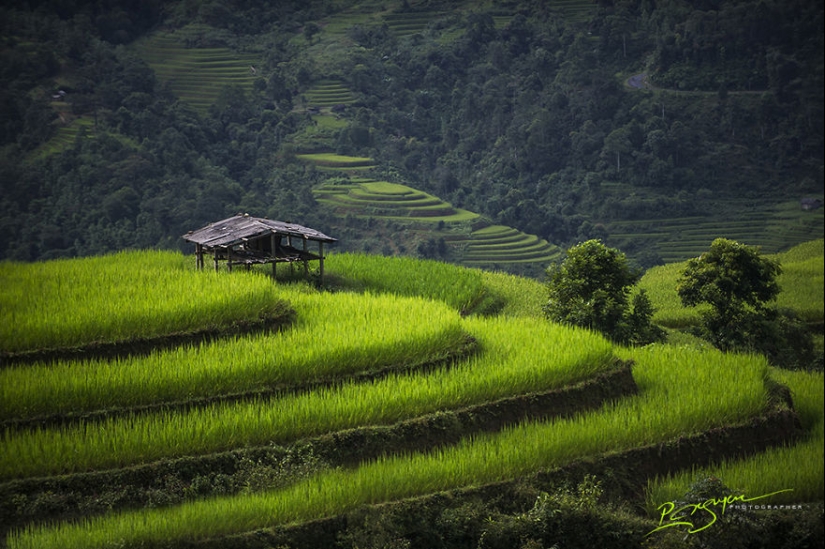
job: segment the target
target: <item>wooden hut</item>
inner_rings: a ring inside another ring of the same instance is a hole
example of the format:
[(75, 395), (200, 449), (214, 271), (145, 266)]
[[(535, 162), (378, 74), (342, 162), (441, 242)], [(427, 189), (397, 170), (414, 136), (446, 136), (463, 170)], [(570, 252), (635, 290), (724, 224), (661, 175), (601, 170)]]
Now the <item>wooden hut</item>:
[[(244, 214), (213, 223), (183, 236), (184, 240), (194, 243), (197, 265), (199, 269), (204, 269), (204, 255), (212, 254), (215, 270), (218, 270), (220, 261), (226, 261), (229, 270), (238, 265), (243, 265), (249, 268), (254, 264), (272, 264), (272, 276), (275, 277), (277, 263), (288, 263), (292, 267), (295, 262), (301, 262), (308, 274), (308, 261), (319, 261), (321, 282), (324, 274), (324, 244), (338, 241), (316, 230), (295, 224), (254, 217)], [(307, 249), (310, 241), (317, 243), (318, 249), (316, 254)]]

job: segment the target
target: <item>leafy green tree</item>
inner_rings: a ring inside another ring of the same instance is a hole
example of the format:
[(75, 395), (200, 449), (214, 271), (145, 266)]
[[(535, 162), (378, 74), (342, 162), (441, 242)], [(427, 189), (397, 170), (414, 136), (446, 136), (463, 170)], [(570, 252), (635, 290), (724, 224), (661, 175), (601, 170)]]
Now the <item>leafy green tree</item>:
[(635, 295), (631, 305), (629, 301), (632, 287), (641, 276), (629, 266), (626, 256), (618, 250), (606, 247), (600, 240), (588, 240), (569, 249), (563, 262), (547, 270), (549, 298), (544, 308), (545, 317), (553, 321), (593, 329), (602, 333), (615, 342), (625, 344), (644, 344), (664, 340), (664, 331), (651, 323), (653, 308), (647, 295), (643, 290)]
[(751, 348), (756, 342), (754, 337), (759, 330), (754, 329), (760, 320), (770, 320), (771, 312), (766, 303), (774, 300), (781, 291), (776, 279), (781, 272), (781, 267), (777, 261), (761, 256), (758, 249), (719, 237), (711, 243), (710, 250), (699, 257), (689, 260), (677, 283), (677, 292), (684, 306), (693, 307), (702, 304), (710, 304), (710, 310), (703, 312), (702, 336), (721, 350)]

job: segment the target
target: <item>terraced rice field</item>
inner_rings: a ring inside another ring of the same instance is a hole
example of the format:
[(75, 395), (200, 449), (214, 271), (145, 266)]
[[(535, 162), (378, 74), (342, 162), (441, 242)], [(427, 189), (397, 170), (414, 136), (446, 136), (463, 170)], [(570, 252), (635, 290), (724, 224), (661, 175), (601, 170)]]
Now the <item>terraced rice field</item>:
[(338, 172), (348, 174), (356, 175), (363, 172), (368, 172), (375, 164), (374, 159), (367, 157), (356, 157), (339, 155), (332, 153), (321, 152), (317, 153), (298, 154), (297, 158), (314, 164), (320, 170), (328, 172)]
[(534, 235), (529, 235), (510, 227), (498, 225), (493, 225), (472, 232), (462, 263), (468, 265), (488, 266), (500, 263), (517, 263), (538, 262), (546, 265), (560, 258), (563, 251), (558, 247)]
[(306, 91), (302, 94), (304, 99), (305, 107), (329, 108), (338, 105), (348, 105), (355, 102), (355, 97), (351, 91), (341, 80), (335, 79), (324, 79), (316, 82)]
[(409, 36), (424, 31), (430, 23), (450, 12), (422, 11), (424, 12), (397, 12), (385, 15), (383, 18), (389, 29), (396, 35), (400, 37)]
[(497, 225), (471, 229), (482, 220), (477, 214), (456, 208), (436, 197), (404, 185), (362, 178), (350, 180), (351, 184), (337, 184), (324, 185), (314, 191), (318, 202), (332, 208), (339, 216), (352, 215), (360, 217), (379, 218), (408, 222), (432, 227), (433, 223), (440, 223), (444, 227), (464, 228), (460, 231), (447, 234), (451, 246), (461, 250), (460, 263), (469, 266), (495, 268), (503, 264), (526, 263), (547, 263), (561, 257), (561, 250), (547, 241), (506, 226)]
[[(447, 15), (454, 14), (461, 11), (460, 2), (452, 2), (450, 12), (426, 9), (412, 1), (410, 4), (414, 11), (404, 11), (389, 3), (366, 0), (356, 3), (339, 12), (326, 17), (321, 21), (322, 33), (336, 40), (343, 39), (353, 26), (378, 26), (385, 25), (397, 38), (405, 38), (424, 31), (432, 24)], [(445, 41), (454, 40), (463, 34), (463, 28), (452, 28), (443, 34), (438, 40)], [(513, 16), (505, 13), (493, 16), (495, 24), (499, 29), (507, 24)], [(463, 0), (465, 14), (482, 7), (479, 2)]]
[(550, 0), (549, 4), (551, 8), (560, 11), (567, 20), (575, 22), (583, 22), (588, 20), (592, 11), (596, 8), (595, 4), (589, 0)]
[[(273, 294), (296, 309), (296, 325), (278, 334), (228, 337), (121, 361), (75, 362), (69, 357), (50, 363), (14, 366), (2, 376), (28, 376), (28, 397), (3, 395), (3, 403), (19, 405), (5, 417), (36, 416), (38, 388), (68, 395), (84, 385), (104, 399), (84, 410), (98, 409), (98, 416), (70, 416), (81, 404), (56, 409), (56, 420), (40, 426), (5, 424), (0, 445), (0, 490), (7, 547), (106, 547), (114, 545), (157, 547), (193, 542), (249, 547), (272, 535), (272, 546), (283, 546), (277, 535), (295, 525), (350, 513), (369, 505), (494, 484), (497, 494), (522, 478), (628, 452), (622, 475), (631, 474), (637, 482), (707, 461), (694, 456), (741, 456), (741, 445), (724, 442), (738, 429), (747, 429), (751, 450), (787, 440), (772, 430), (761, 442), (760, 424), (784, 419), (771, 399), (768, 364), (761, 358), (671, 346), (619, 349), (593, 332), (550, 324), (533, 316), (462, 317), (459, 312), (492, 278), (441, 263), (354, 256), (330, 268), (362, 293), (327, 293), (301, 285), (272, 287)], [(328, 375), (311, 364), (344, 369), (350, 377), (292, 392), (241, 395), (233, 401), (220, 401), (239, 381), (270, 372), (294, 372), (292, 383)], [(121, 411), (115, 389), (123, 374), (169, 390), (184, 406), (141, 406), (170, 400), (159, 391), (131, 391), (149, 400)], [(811, 467), (807, 475), (783, 478), (782, 488), (798, 489), (798, 501), (821, 500), (822, 471)], [(344, 522), (315, 522), (296, 546), (331, 546)], [(176, 380), (206, 367), (225, 383), (213, 383), (202, 399)], [(815, 435), (822, 398), (802, 398), (803, 425)], [(310, 460), (294, 470), (272, 468), (313, 451), (321, 454), (327, 465)], [(135, 282), (107, 276), (96, 284), (117, 295)], [(390, 202), (409, 193), (400, 186), (384, 183), (373, 188)], [(11, 271), (0, 291), (12, 296), (24, 282)], [(256, 284), (266, 278), (253, 271), (224, 275)], [(695, 435), (714, 445), (712, 451), (691, 452)], [(631, 538), (641, 540), (656, 522), (642, 520)], [(378, 377), (353, 375), (393, 365), (401, 367)], [(66, 296), (62, 309), (83, 309), (82, 298)], [(807, 380), (778, 376), (808, 392), (815, 386)], [(142, 286), (148, 302), (156, 302), (157, 284)], [(789, 455), (779, 452), (770, 456), (769, 467), (778, 467)], [(213, 279), (213, 273), (191, 270), (187, 277)], [(255, 365), (244, 357), (252, 351), (264, 358)], [(516, 284), (507, 299), (517, 299), (524, 287)], [(13, 390), (18, 384), (1, 377), (2, 386)], [(232, 310), (232, 300), (218, 307)]]
[(86, 117), (78, 117), (67, 124), (59, 126), (53, 136), (30, 154), (29, 159), (31, 161), (36, 160), (48, 155), (61, 152), (66, 149), (72, 147), (78, 136), (85, 130), (87, 137), (94, 137), (94, 122), (92, 118)]
[[(74, 349), (118, 343), (129, 343), (169, 335), (228, 329), (235, 323), (268, 317), (278, 318), (288, 312), (278, 300), (266, 278), (246, 279), (229, 277), (223, 272), (193, 278), (194, 263), (178, 254), (156, 251), (142, 251), (49, 262), (44, 265), (7, 262), (0, 263), (0, 360), (4, 355), (52, 349)], [(147, 285), (157, 285), (154, 292), (145, 292)], [(234, 299), (237, 305), (226, 307)]]
[(134, 47), (138, 55), (145, 60), (155, 72), (160, 82), (169, 86), (175, 94), (198, 110), (205, 111), (211, 105), (215, 103), (221, 92), (227, 86), (236, 85), (246, 89), (251, 89), (252, 84), (258, 76), (256, 72), (260, 62), (260, 56), (256, 54), (240, 53), (234, 52), (227, 47), (201, 45), (208, 42), (208, 35), (215, 30), (199, 25), (190, 25), (181, 29), (169, 32), (157, 32), (137, 42)]
[(404, 185), (369, 179), (354, 179), (352, 185), (324, 185), (314, 191), (317, 201), (334, 209), (341, 216), (349, 214), (366, 217), (376, 217), (431, 224), (440, 222), (449, 223), (465, 223), (477, 219), (478, 215), (468, 211), (455, 208), (451, 205), (431, 195)]
[(324, 34), (328, 34), (338, 39), (345, 35), (352, 26), (359, 25), (366, 26), (374, 24), (380, 24), (382, 14), (389, 10), (385, 2), (374, 0), (355, 3), (347, 8), (330, 15), (321, 20), (320, 25)]
[(318, 202), (334, 209), (339, 216), (354, 215), (360, 217), (381, 218), (421, 223), (431, 226), (436, 221), (448, 226), (465, 227), (464, 231), (449, 234), (450, 245), (462, 249), (460, 262), (464, 265), (493, 268), (499, 265), (517, 263), (546, 263), (561, 257), (561, 250), (545, 240), (502, 225), (489, 226), (472, 230), (470, 226), (481, 219), (477, 214), (455, 208), (450, 204), (434, 196), (404, 185), (368, 179), (352, 179), (350, 184), (325, 185), (315, 190), (315, 195)]
[[(821, 321), (825, 302), (823, 272), (824, 255), (822, 238), (798, 245), (784, 253), (769, 255), (773, 259), (778, 260), (782, 268), (782, 274), (777, 278), (783, 290), (778, 296), (777, 305), (782, 308), (793, 309), (801, 320), (813, 323)], [(655, 322), (668, 327), (677, 329), (698, 324), (703, 306), (692, 308), (683, 307), (676, 291), (676, 281), (686, 266), (686, 262), (678, 262), (654, 267), (648, 270), (639, 282), (639, 287), (647, 291), (656, 310), (653, 318)], [(698, 251), (695, 257), (708, 250), (709, 244), (706, 248)]]
[(317, 166), (323, 168), (368, 168), (375, 165), (374, 159), (367, 157), (355, 157), (342, 155), (338, 155), (333, 153), (313, 153), (298, 155), (298, 158), (313, 163)]
[(801, 210), (797, 201), (780, 203), (755, 205), (750, 211), (741, 212), (738, 206), (732, 203), (727, 217), (717, 216), (707, 216), (614, 222), (607, 225), (609, 236), (606, 242), (610, 245), (620, 245), (627, 242), (649, 242), (649, 247), (657, 252), (665, 263), (680, 262), (701, 255), (716, 237), (728, 238), (752, 246), (758, 246), (763, 253), (773, 254), (784, 250), (791, 246), (819, 237), (825, 229), (823, 210), (805, 212)]

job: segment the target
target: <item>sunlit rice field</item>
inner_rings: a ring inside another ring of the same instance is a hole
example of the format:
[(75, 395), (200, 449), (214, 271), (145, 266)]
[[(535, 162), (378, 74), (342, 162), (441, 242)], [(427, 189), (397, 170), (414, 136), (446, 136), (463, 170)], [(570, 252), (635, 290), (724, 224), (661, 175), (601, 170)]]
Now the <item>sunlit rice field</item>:
[(764, 383), (768, 365), (760, 357), (724, 355), (716, 352), (656, 346), (629, 352), (638, 363), (634, 373), (641, 388), (640, 396), (626, 398), (601, 410), (567, 419), (518, 425), (501, 433), (468, 438), (458, 445), (431, 452), (383, 458), (354, 469), (337, 469), (316, 475), (284, 489), (249, 495), (215, 498), (164, 509), (120, 513), (76, 523), (29, 527), (9, 537), (9, 547), (100, 547), (119, 539), (148, 544), (179, 539), (197, 540), (333, 515), (370, 503), (377, 503), (470, 485), (476, 485), (514, 478), (533, 471), (560, 466), (582, 457), (671, 439), (678, 436), (742, 421), (767, 409), (767, 394)]
[[(401, 365), (412, 365), (447, 356), (462, 345), (466, 338), (457, 312), (442, 303), (421, 298), (389, 295), (325, 294), (302, 287), (283, 286), (273, 293), (286, 300), (296, 309), (295, 325), (274, 334), (262, 333), (217, 340), (195, 346), (184, 346), (116, 360), (64, 360), (51, 363), (19, 366), (0, 370), (0, 420), (16, 419), (43, 415), (88, 412), (112, 407), (121, 408), (283, 387)], [(247, 278), (245, 272), (235, 278)]]
[(795, 409), (807, 434), (804, 440), (794, 445), (773, 448), (745, 459), (725, 461), (717, 466), (685, 471), (669, 477), (653, 479), (648, 486), (647, 497), (647, 508), (652, 517), (657, 517), (659, 506), (666, 502), (682, 500), (693, 482), (710, 477), (719, 478), (734, 494), (754, 498), (779, 492), (767, 498), (760, 498), (755, 504), (797, 504), (803, 502), (821, 501), (825, 495), (825, 452), (825, 423), (822, 416), (825, 410), (822, 373), (780, 370), (771, 368), (771, 377), (790, 387)]
[[(778, 260), (782, 268), (782, 273), (778, 278), (781, 291), (775, 303), (778, 308), (793, 309), (800, 318), (809, 322), (821, 322), (823, 318), (825, 280), (823, 262), (823, 239), (798, 245), (787, 252), (766, 257)], [(701, 320), (701, 312), (708, 309), (705, 305), (693, 308), (683, 307), (677, 292), (677, 282), (686, 266), (686, 261), (654, 267), (648, 270), (637, 285), (646, 290), (656, 310), (653, 321), (669, 328), (682, 328), (699, 324)]]
[[(349, 383), (282, 398), (255, 400), (209, 406), (185, 412), (166, 412), (108, 419), (93, 427), (83, 425), (19, 432), (7, 430), (2, 437), (3, 452), (0, 456), (0, 479), (20, 478), (126, 466), (159, 459), (216, 452), (236, 447), (288, 442), (333, 431), (367, 425), (388, 424), (441, 410), (454, 409), (515, 395), (557, 388), (586, 379), (612, 366), (612, 347), (603, 337), (588, 332), (526, 320), (514, 321), (491, 319), (466, 321), (467, 330), (480, 341), (483, 352), (458, 365), (437, 371), (395, 375), (369, 383)], [(529, 337), (533, 344), (525, 344), (524, 337)]]
[(438, 261), (416, 259), (408, 257), (385, 257), (367, 254), (344, 253), (327, 256), (326, 269), (330, 279), (343, 279), (347, 285), (354, 289), (369, 288), (375, 291), (384, 291), (402, 295), (416, 295), (442, 301), (460, 311), (465, 310), (482, 298), (485, 292), (484, 283), (481, 272)]
[(194, 260), (178, 253), (159, 251), (128, 251), (103, 256), (33, 263), (0, 262), (0, 352), (13, 352), (81, 346), (93, 343), (125, 341), (204, 329), (225, 328), (238, 321), (252, 320), (285, 313), (285, 304), (277, 298), (275, 286), (264, 276), (233, 276), (228, 273), (207, 270), (194, 276)]

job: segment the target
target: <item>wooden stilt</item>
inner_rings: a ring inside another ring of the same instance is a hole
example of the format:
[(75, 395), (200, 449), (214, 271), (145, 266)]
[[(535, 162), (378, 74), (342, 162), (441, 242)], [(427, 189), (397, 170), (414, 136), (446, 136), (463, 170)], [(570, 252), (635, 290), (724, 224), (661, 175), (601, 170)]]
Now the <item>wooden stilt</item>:
[[(290, 260), (289, 264), (290, 268), (290, 278), (294, 277), (294, 262)], [(292, 248), (292, 239), (291, 235), (287, 235), (287, 243), (288, 247)]]
[(277, 259), (278, 255), (278, 243), (275, 239), (275, 233), (269, 234), (269, 242), (270, 252), (268, 252), (272, 254), (272, 277), (273, 283), (276, 279), (275, 275), (275, 267), (278, 263)]
[(320, 256), (319, 265), (319, 279), (320, 285), (323, 285), (324, 271), (324, 245), (323, 241), (319, 241), (319, 258)]
[(304, 276), (308, 277), (309, 272), (308, 267), (308, 260), (306, 259), (308, 250), (307, 247), (308, 242), (306, 238), (304, 238), (303, 241), (303, 248), (304, 256), (303, 254)]

